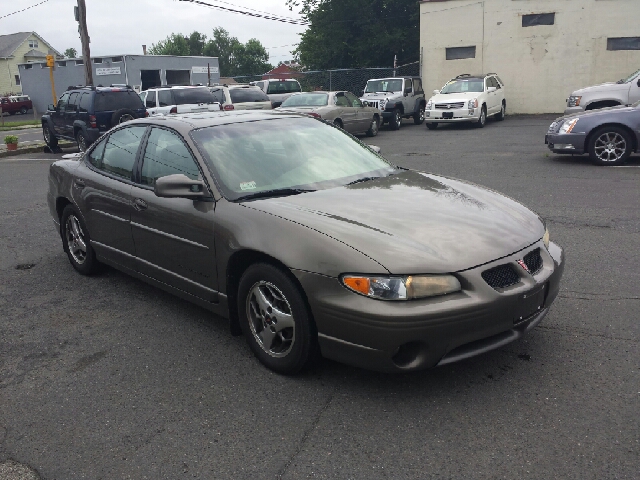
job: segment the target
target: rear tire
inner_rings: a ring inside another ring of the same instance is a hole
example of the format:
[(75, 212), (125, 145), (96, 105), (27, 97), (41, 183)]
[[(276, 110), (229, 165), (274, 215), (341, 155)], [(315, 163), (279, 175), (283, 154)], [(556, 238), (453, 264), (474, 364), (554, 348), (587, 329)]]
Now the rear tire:
[(238, 310), (240, 326), (251, 349), (258, 359), (269, 369), (282, 374), (291, 375), (299, 372), (311, 364), (318, 354), (316, 329), (308, 307), (298, 287), (286, 272), (270, 264), (258, 263), (249, 267), (241, 277), (238, 289)]
[(400, 129), (402, 122), (402, 117), (401, 113), (399, 109), (394, 109), (393, 113), (393, 117), (390, 121), (389, 124), (392, 130), (396, 130)]
[(437, 128), (438, 124), (439, 123), (427, 123), (426, 126), (429, 130), (435, 130)]
[(498, 114), (495, 115), (495, 119), (498, 121), (503, 121), (505, 117), (506, 109), (506, 102), (503, 101), (502, 103), (501, 110)]
[(624, 164), (631, 154), (633, 146), (631, 137), (626, 130), (615, 126), (603, 127), (595, 131), (591, 136), (588, 143), (588, 150), (591, 160), (597, 165), (619, 165)]
[(51, 130), (48, 125), (44, 124), (43, 127), (43, 137), (45, 142), (50, 148), (54, 148), (58, 146), (58, 141), (54, 134)]
[(88, 146), (88, 141), (81, 129), (77, 133), (76, 138), (78, 146), (80, 152), (85, 152), (87, 149), (89, 145)]
[(90, 244), (90, 238), (86, 227), (80, 215), (77, 210), (73, 205), (69, 204), (64, 208), (61, 220), (61, 231), (64, 251), (66, 252), (73, 267), (80, 273), (84, 275), (89, 275), (97, 271), (99, 265), (96, 259), (94, 251)]

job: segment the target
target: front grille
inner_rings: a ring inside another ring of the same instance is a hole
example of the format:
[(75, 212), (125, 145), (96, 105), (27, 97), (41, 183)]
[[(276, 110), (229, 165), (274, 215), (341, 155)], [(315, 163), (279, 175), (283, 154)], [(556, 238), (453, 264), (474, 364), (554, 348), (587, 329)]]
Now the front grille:
[(373, 107), (374, 108), (379, 109), (378, 101), (374, 101), (368, 100), (364, 102), (365, 104), (365, 106)]
[(511, 265), (505, 264), (485, 271), (481, 274), (484, 280), (494, 289), (507, 287), (515, 284), (519, 282), (520, 278)]
[(542, 268), (543, 264), (542, 258), (540, 254), (540, 248), (537, 248), (529, 253), (523, 258), (523, 262), (526, 264), (529, 271), (532, 275), (538, 272)]
[(447, 110), (456, 109), (460, 109), (464, 107), (465, 103), (466, 102), (458, 102), (456, 103), (444, 103), (436, 104), (435, 107), (436, 109)]

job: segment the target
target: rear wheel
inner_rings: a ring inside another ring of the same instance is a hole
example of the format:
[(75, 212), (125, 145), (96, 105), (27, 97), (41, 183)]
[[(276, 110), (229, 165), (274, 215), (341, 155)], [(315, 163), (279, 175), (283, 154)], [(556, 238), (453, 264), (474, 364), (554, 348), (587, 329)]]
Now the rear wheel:
[(590, 157), (595, 164), (600, 165), (619, 165), (625, 163), (631, 154), (632, 146), (632, 141), (628, 132), (621, 128), (613, 126), (598, 129), (590, 138), (588, 146)]
[(501, 109), (499, 113), (495, 115), (495, 119), (499, 121), (503, 121), (505, 117), (506, 109), (506, 104), (503, 100), (501, 107)]
[(402, 121), (402, 117), (401, 113), (399, 109), (394, 109), (393, 113), (393, 117), (390, 121), (389, 123), (392, 130), (398, 130), (401, 126)]
[(270, 369), (283, 374), (295, 374), (307, 366), (317, 355), (317, 342), (314, 324), (309, 311), (298, 287), (286, 273), (273, 265), (265, 263), (258, 263), (249, 267), (241, 277), (238, 292), (238, 307), (240, 326), (251, 349), (261, 362)]
[(425, 107), (424, 105), (420, 105), (419, 110), (415, 113), (413, 117), (414, 121), (414, 124), (419, 125), (423, 123), (425, 118)]
[(49, 147), (53, 148), (57, 147), (58, 143), (57, 139), (47, 124), (43, 125), (43, 137), (45, 142)]
[(77, 210), (73, 205), (69, 204), (64, 208), (61, 220), (62, 237), (64, 250), (67, 254), (72, 265), (78, 272), (84, 275), (88, 275), (93, 273), (97, 270), (98, 266), (94, 251), (90, 244), (90, 237), (82, 219)]
[(379, 121), (378, 117), (374, 117), (371, 123), (369, 128), (365, 134), (369, 137), (374, 137), (378, 134), (379, 128)]
[(438, 124), (439, 123), (427, 123), (426, 125), (429, 130), (435, 130), (437, 128)]

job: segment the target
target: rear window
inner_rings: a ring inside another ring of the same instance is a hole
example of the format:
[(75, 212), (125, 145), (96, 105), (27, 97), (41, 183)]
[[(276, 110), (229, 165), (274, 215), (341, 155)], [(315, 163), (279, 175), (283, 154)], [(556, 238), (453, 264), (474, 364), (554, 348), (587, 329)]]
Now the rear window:
[(104, 92), (97, 92), (95, 100), (95, 111), (115, 111), (121, 109), (143, 109), (144, 107), (140, 98), (134, 91), (108, 91)]
[(207, 87), (200, 87), (196, 88), (187, 88), (173, 89), (172, 92), (175, 105), (209, 103), (214, 103), (215, 101), (212, 94)]
[(268, 96), (261, 90), (257, 87), (253, 88), (230, 88), (229, 91), (232, 103), (259, 102), (265, 102), (269, 101)]
[(300, 86), (297, 81), (271, 81), (268, 85), (267, 94), (285, 94), (289, 93), (300, 92), (301, 90)]

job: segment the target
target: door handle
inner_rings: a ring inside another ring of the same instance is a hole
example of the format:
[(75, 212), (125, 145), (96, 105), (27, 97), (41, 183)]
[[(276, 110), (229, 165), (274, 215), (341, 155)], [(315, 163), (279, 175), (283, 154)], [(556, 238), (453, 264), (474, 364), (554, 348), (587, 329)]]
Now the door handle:
[(75, 179), (74, 181), (74, 185), (76, 188), (83, 189), (85, 186), (85, 184), (83, 180), (79, 179)]
[(142, 211), (147, 209), (148, 207), (147, 203), (143, 200), (139, 198), (135, 198), (133, 201), (133, 207), (138, 211)]

